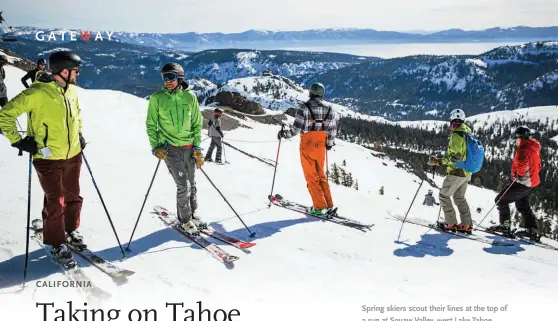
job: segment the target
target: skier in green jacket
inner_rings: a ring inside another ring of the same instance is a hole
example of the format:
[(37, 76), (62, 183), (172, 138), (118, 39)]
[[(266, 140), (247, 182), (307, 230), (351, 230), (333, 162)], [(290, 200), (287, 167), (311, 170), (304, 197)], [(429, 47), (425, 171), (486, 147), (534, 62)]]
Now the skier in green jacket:
[[(466, 142), (466, 135), (473, 132), (465, 123), (465, 112), (459, 108), (450, 112), (450, 139), (447, 152), (443, 158), (439, 159), (433, 156), (429, 158), (428, 165), (435, 166), (442, 165), (447, 165), (446, 176), (439, 194), (440, 203), (444, 212), (445, 219), (445, 223), (439, 223), (439, 227), (446, 230), (455, 230), (471, 234), (472, 230), (472, 220), (469, 206), (465, 197), (466, 190), (471, 179), (472, 173), (453, 164), (461, 161), (465, 161), (467, 155)], [(456, 213), (451, 198), (452, 197), (460, 213), (461, 223), (457, 224)]]
[(146, 122), (147, 132), (153, 154), (160, 160), (164, 160), (170, 173), (173, 177), (177, 187), (177, 213), (178, 219), (188, 233), (196, 234), (198, 230), (197, 225), (202, 222), (194, 214), (198, 206), (197, 201), (197, 193), (195, 179), (195, 167), (200, 168), (204, 162), (204, 158), (200, 148), (202, 124), (202, 116), (196, 95), (187, 89), (188, 85), (184, 80), (184, 70), (178, 63), (166, 63), (160, 71), (165, 86), (150, 97)]

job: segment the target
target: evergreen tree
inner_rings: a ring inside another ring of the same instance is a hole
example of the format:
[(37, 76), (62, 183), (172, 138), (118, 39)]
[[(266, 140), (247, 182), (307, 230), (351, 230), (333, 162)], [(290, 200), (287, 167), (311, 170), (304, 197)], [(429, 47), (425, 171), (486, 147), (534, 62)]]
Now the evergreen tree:
[(355, 180), (355, 185), (354, 186), (355, 190), (359, 190), (358, 179)]

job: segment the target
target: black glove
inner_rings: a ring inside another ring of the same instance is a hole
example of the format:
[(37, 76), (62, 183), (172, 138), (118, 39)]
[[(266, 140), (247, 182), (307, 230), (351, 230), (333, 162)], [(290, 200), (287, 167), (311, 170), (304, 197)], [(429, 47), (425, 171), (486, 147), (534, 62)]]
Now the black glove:
[(79, 137), (81, 148), (83, 151), (86, 145), (86, 142), (81, 133), (80, 132)]
[(328, 150), (328, 151), (332, 149), (333, 145), (327, 145), (326, 143), (326, 150)]
[(31, 154), (31, 155), (35, 155), (38, 151), (38, 147), (33, 137), (27, 136), (26, 137), (19, 141), (11, 145), (11, 146), (16, 148), (20, 150), (21, 151), (25, 151)]
[(277, 139), (280, 140), (284, 137), (284, 131), (282, 130), (280, 130), (277, 135)]

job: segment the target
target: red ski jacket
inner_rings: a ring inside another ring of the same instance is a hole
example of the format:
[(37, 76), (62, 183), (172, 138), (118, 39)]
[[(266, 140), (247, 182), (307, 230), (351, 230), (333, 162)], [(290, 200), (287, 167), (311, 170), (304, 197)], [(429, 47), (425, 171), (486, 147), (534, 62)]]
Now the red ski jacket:
[(518, 177), (517, 182), (529, 187), (534, 188), (540, 184), (540, 179), (539, 174), (541, 166), (540, 152), (541, 146), (537, 140), (532, 138), (528, 139), (522, 139), (516, 151), (513, 162), (511, 171), (512, 179), (516, 174)]

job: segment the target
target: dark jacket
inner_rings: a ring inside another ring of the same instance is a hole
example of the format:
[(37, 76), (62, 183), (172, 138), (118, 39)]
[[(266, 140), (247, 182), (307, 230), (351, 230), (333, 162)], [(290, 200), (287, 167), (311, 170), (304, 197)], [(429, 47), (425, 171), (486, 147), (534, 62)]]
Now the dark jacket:
[(21, 81), (26, 88), (29, 88), (29, 84), (28, 86), (27, 81), (29, 79), (31, 79), (31, 85), (36, 79), (36, 75), (39, 70), (40, 69), (36, 68), (26, 73), (26, 75), (21, 78)]

